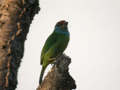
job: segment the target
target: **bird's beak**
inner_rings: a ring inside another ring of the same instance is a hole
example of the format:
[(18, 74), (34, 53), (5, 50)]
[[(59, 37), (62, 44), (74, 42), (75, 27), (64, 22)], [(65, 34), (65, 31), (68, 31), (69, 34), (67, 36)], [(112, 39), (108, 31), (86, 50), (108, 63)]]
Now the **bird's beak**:
[(68, 23), (66, 20), (62, 26), (62, 28), (63, 28), (67, 27)]
[(67, 27), (68, 23), (68, 22), (65, 21), (63, 25), (62, 24), (62, 28), (63, 28)]
[(68, 25), (68, 22), (65, 22), (65, 25)]

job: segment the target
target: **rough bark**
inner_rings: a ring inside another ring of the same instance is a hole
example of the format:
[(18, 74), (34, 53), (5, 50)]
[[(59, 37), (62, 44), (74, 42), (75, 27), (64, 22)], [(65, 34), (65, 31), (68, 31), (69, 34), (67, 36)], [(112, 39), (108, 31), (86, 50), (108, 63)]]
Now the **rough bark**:
[(15, 90), (17, 83), (17, 72), (20, 65), (21, 59), (23, 57), (24, 47), (24, 42), (26, 38), (27, 32), (28, 34), (30, 24), (35, 14), (39, 12), (38, 0), (0, 0), (0, 90)]
[(37, 90), (71, 90), (76, 88), (76, 85), (74, 80), (70, 75), (68, 71), (69, 71), (69, 68), (68, 67), (71, 62), (71, 59), (68, 57), (64, 55), (61, 56), (57, 59), (55, 64), (52, 68), (51, 70), (47, 75), (43, 81), (41, 85), (38, 86)]

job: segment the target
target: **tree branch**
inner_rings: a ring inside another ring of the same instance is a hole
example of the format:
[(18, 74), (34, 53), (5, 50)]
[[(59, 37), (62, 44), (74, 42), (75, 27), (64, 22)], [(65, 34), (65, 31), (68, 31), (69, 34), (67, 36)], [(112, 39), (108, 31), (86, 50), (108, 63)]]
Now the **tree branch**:
[(57, 59), (55, 64), (52, 68), (51, 70), (47, 75), (43, 81), (40, 87), (40, 84), (39, 87), (38, 86), (37, 90), (71, 90), (76, 88), (76, 85), (74, 80), (70, 75), (68, 71), (69, 69), (68, 67), (71, 62), (71, 59), (68, 57), (64, 55), (61, 56)]

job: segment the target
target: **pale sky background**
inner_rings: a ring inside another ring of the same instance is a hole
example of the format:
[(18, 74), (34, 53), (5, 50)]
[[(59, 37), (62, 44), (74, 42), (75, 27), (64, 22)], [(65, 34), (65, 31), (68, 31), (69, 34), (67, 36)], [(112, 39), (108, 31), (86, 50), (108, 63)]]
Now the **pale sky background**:
[(15, 90), (34, 90), (37, 88), (38, 84), (41, 67), (40, 64), (40, 53), (46, 39), (52, 32), (54, 28), (54, 25), (60, 20), (67, 20), (69, 23), (69, 30), (71, 35), (70, 38), (70, 42), (67, 49), (66, 49), (65, 53), (72, 58), (72, 62), (70, 66), (70, 72), (73, 78), (76, 80), (77, 88), (76, 90), (120, 90), (120, 0), (40, 0), (41, 11), (35, 17), (31, 25), (27, 38), (25, 45), (25, 50), (24, 57), (22, 60), (21, 67), (19, 68), (18, 79), (18, 88)]

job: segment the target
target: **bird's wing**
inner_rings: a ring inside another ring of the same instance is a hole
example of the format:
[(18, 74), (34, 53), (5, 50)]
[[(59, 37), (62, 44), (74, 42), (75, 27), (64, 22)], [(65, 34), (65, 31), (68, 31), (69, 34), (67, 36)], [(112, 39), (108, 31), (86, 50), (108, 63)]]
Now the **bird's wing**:
[(43, 58), (45, 54), (52, 46), (56, 41), (57, 39), (57, 35), (53, 33), (47, 38), (47, 39), (42, 50), (41, 57), (41, 65), (43, 62)]
[(50, 48), (49, 48), (45, 54), (45, 57), (49, 58), (51, 60), (48, 60), (48, 62), (52, 62), (51, 61), (52, 58), (56, 58), (57, 56), (61, 55), (66, 48), (69, 40), (69, 37), (64, 36), (64, 37), (58, 35), (57, 39), (56, 37), (57, 41), (52, 44)]

